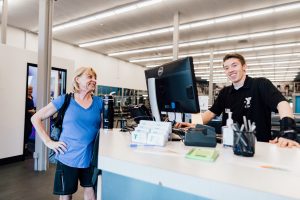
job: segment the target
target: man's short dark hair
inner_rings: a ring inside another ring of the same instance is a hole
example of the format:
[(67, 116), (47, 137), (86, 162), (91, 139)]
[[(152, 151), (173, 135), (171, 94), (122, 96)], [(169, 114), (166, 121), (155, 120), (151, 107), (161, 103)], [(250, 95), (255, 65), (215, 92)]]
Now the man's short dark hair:
[(233, 54), (228, 54), (224, 56), (223, 61), (223, 63), (227, 60), (231, 58), (235, 58), (239, 60), (240, 61), (242, 65), (246, 64), (245, 58), (241, 55), (237, 53), (231, 53)]

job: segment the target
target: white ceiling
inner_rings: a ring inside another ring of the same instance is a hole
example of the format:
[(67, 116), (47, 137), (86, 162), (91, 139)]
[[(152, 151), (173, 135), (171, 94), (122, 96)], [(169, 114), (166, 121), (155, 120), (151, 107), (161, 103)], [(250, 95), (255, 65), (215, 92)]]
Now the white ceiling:
[[(167, 0), (163, 0), (159, 3), (117, 15), (101, 19), (89, 23), (53, 32), (53, 38), (75, 45), (100, 40), (113, 38), (136, 33), (168, 27), (172, 27), (174, 15), (178, 10), (180, 14), (180, 24), (219, 18), (225, 16), (278, 6), (282, 4), (300, 3), (300, 1), (280, 0)], [(205, 40), (247, 34), (290, 28), (300, 28), (300, 6), (290, 10), (242, 19), (207, 25), (180, 31), (180, 38), (179, 43)], [(279, 55), (291, 53), (299, 53), (298, 56), (277, 57), (252, 59), (248, 60), (250, 74), (255, 71), (261, 76), (265, 76), (272, 79), (276, 76), (283, 80), (288, 77), (300, 74), (300, 45), (266, 50), (238, 51), (246, 57), (269, 55)], [(111, 10), (143, 1), (129, 0), (59, 0), (54, 2), (53, 25), (58, 25), (94, 14)], [(179, 55), (185, 55), (196, 53), (205, 53), (254, 47), (275, 45), (300, 42), (300, 29), (298, 32), (268, 35), (245, 40), (236, 40), (183, 47), (179, 49)], [(84, 48), (108, 55), (112, 53), (168, 45), (172, 45), (172, 32), (97, 45)], [(38, 28), (38, 0), (8, 0), (8, 24), (12, 26), (35, 32)], [(120, 55), (115, 57), (128, 61), (149, 58), (172, 57), (172, 49), (166, 50), (156, 50), (148, 52)], [(196, 72), (204, 78), (208, 75), (207, 64), (197, 64)], [(142, 66), (161, 64), (172, 60), (170, 58), (164, 60), (137, 62), (135, 63)], [(204, 56), (195, 56), (193, 61), (209, 61), (209, 55)], [(225, 53), (213, 55), (215, 60), (221, 60)], [(274, 61), (299, 61), (295, 63), (281, 63), (274, 65)], [(253, 63), (265, 63), (272, 62), (267, 65), (250, 66)], [(214, 70), (217, 75), (222, 68)], [(219, 61), (214, 66), (222, 66)]]

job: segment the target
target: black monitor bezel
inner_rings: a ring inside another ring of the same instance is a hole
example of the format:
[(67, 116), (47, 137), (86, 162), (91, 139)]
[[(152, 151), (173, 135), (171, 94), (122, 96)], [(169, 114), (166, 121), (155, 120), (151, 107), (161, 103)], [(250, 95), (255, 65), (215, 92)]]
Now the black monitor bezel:
[[(145, 75), (147, 84), (147, 88), (149, 89), (148, 84), (148, 79), (151, 78), (159, 79), (170, 76), (170, 74), (168, 75), (164, 74), (164, 72), (168, 71), (174, 71), (174, 68), (178, 68), (180, 71), (180, 63), (188, 64), (189, 78), (191, 79), (191, 83), (193, 88), (193, 96), (194, 106), (193, 104), (190, 110), (172, 110), (173, 111), (172, 112), (193, 113), (199, 113), (200, 111), (199, 101), (198, 96), (196, 80), (194, 71), (193, 58), (191, 57), (187, 57), (185, 58), (179, 59), (150, 69), (145, 70)], [(165, 111), (166, 112), (170, 112), (171, 110), (167, 109), (161, 109), (160, 105), (159, 112)], [(158, 98), (156, 102), (159, 102)], [(149, 95), (149, 91), (148, 89), (148, 93)], [(162, 73), (160, 72), (163, 71)]]

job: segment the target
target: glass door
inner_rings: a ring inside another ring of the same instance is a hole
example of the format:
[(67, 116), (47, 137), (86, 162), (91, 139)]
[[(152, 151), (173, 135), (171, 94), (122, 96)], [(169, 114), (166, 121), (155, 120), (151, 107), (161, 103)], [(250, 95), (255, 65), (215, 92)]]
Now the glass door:
[[(24, 140), (24, 153), (25, 157), (32, 158), (32, 153), (34, 152), (35, 142), (35, 130), (31, 123), (30, 118), (34, 113), (36, 108), (37, 102), (37, 64), (27, 63), (27, 83), (26, 100), (25, 117)], [(52, 67), (51, 73), (50, 86), (50, 95), (51, 100), (61, 95), (66, 93), (66, 89), (67, 71), (63, 69)], [(51, 117), (50, 119), (50, 124), (52, 124)]]

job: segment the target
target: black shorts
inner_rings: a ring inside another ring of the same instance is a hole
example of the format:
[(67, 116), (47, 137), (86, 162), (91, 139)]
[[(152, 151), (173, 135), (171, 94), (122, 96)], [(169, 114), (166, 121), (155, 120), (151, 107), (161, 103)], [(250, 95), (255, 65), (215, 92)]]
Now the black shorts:
[(55, 174), (53, 194), (58, 195), (70, 195), (76, 192), (78, 188), (78, 180), (80, 180), (80, 185), (83, 187), (93, 187), (92, 182), (92, 171), (91, 167), (87, 168), (78, 168), (70, 167), (58, 161), (57, 160), (57, 165)]

